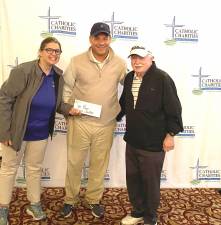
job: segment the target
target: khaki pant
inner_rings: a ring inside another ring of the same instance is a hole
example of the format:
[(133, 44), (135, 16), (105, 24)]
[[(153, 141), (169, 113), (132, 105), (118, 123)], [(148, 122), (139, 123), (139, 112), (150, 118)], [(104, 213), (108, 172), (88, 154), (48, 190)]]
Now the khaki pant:
[(94, 204), (98, 203), (102, 197), (104, 188), (104, 178), (108, 165), (110, 153), (111, 148), (113, 140), (113, 133), (116, 125), (116, 121), (106, 126), (100, 126), (93, 122), (85, 119), (75, 117), (74, 119), (70, 118), (68, 124), (67, 149), (68, 147), (67, 162), (67, 171), (65, 185), (66, 194), (65, 201), (66, 203), (71, 204), (78, 202), (78, 196), (81, 184), (81, 176), (84, 163), (89, 150), (90, 157), (89, 160), (88, 183), (87, 189), (85, 195), (85, 200), (89, 203)]
[(0, 172), (0, 205), (9, 205), (11, 200), (12, 192), (15, 180), (15, 177), (23, 155), (24, 155), (26, 171), (27, 196), (27, 199), (32, 203), (36, 203), (40, 201), (41, 187), (40, 183), (41, 175), (41, 170), (42, 164), (44, 157), (47, 144), (47, 138), (46, 140), (34, 141), (24, 141), (21, 148), (19, 152), (14, 151), (11, 147), (6, 146), (2, 144), (2, 162)]

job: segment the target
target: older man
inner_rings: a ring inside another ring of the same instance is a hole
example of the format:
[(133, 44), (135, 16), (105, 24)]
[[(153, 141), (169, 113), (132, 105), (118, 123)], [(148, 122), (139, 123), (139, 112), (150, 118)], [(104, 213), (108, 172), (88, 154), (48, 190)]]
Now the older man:
[(159, 205), (160, 197), (160, 179), (165, 153), (174, 148), (174, 136), (179, 132), (183, 130), (181, 115), (181, 106), (174, 83), (170, 76), (165, 72), (157, 68), (152, 54), (144, 45), (137, 45), (132, 47), (129, 55), (133, 71), (128, 73), (125, 79), (123, 92), (120, 100), (120, 104), (122, 109), (117, 118), (118, 121), (126, 114), (126, 132), (124, 138), (126, 142), (126, 178), (129, 197), (131, 203), (133, 207), (131, 214), (122, 219), (122, 225), (137, 224), (144, 221), (145, 225), (153, 225), (157, 224), (157, 209)]

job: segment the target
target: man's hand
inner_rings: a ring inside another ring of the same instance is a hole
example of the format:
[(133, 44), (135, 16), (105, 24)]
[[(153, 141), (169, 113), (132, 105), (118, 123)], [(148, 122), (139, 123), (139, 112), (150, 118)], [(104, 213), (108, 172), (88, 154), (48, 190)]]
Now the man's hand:
[(77, 116), (81, 115), (81, 111), (80, 110), (75, 108), (71, 108), (69, 112), (69, 115), (73, 116)]
[(167, 152), (174, 149), (174, 137), (169, 134), (167, 134), (163, 142), (163, 148), (165, 152)]

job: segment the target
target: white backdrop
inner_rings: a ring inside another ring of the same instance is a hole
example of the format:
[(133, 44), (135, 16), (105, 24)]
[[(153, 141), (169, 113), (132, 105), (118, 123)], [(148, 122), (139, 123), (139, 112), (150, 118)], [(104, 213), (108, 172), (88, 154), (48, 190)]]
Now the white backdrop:
[[(183, 108), (183, 120), (185, 128), (184, 132), (175, 137), (176, 145), (175, 150), (167, 153), (162, 174), (162, 187), (221, 187), (221, 164), (220, 127), (221, 103), (220, 105), (221, 89), (220, 58), (221, 47), (220, 43), (221, 37), (220, 24), (221, 16), (217, 0), (206, 1), (188, 0), (183, 2), (167, 0), (143, 1), (118, 1), (114, 0), (109, 3), (99, 0), (89, 1), (53, 0), (22, 0), (18, 1), (10, 0), (0, 0), (0, 84), (7, 78), (11, 68), (20, 63), (31, 60), (37, 57), (37, 53), (40, 43), (45, 36), (52, 35), (61, 41), (63, 51), (59, 65), (63, 69), (65, 69), (71, 57), (87, 49), (89, 45), (88, 39), (90, 29), (93, 23), (100, 21), (105, 21), (111, 26), (113, 39), (112, 46), (117, 53), (127, 60), (129, 70), (130, 66), (127, 56), (133, 43), (137, 41), (145, 41), (153, 52), (158, 67), (168, 72), (175, 81)], [(64, 186), (66, 163), (66, 127), (64, 118), (58, 114), (56, 122), (56, 130), (53, 141), (49, 143), (42, 173), (42, 179), (45, 186)], [(125, 187), (125, 164), (124, 160), (125, 144), (122, 139), (125, 126), (125, 122), (121, 122), (116, 129), (109, 167), (105, 179), (106, 186), (117, 187)], [(25, 184), (25, 179), (22, 162), (17, 179), (17, 184)], [(87, 184), (87, 162), (82, 175), (82, 184)]]

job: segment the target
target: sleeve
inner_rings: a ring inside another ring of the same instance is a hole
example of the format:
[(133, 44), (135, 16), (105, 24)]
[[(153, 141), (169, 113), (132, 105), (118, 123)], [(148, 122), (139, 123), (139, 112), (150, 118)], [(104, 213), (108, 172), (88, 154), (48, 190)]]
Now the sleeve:
[(13, 108), (14, 105), (17, 97), (18, 96), (22, 93), (26, 86), (27, 82), (22, 68), (18, 67), (12, 70), (11, 71), (9, 77), (3, 84), (0, 90), (0, 137), (0, 141), (6, 141), (11, 139), (10, 132), (11, 123)]
[(166, 117), (167, 124), (166, 125), (167, 129), (167, 133), (174, 135), (182, 131), (183, 131), (182, 112), (182, 107), (180, 101), (178, 97), (176, 88), (175, 84), (168, 74), (164, 80), (164, 84), (163, 103), (163, 107)]
[(68, 101), (70, 98), (72, 94), (75, 83), (76, 77), (76, 72), (75, 68), (74, 61), (72, 58), (63, 76), (64, 80), (63, 94), (63, 98), (64, 102), (68, 102)]
[(125, 88), (126, 90), (125, 86), (124, 86), (121, 96), (119, 102), (121, 109), (121, 110), (117, 116), (116, 119), (118, 122), (121, 121), (121, 120), (126, 113), (125, 110), (125, 103), (126, 93)]
[(70, 109), (74, 106), (70, 104), (64, 102), (62, 96), (64, 85), (64, 81), (63, 76), (60, 76), (59, 79), (59, 83), (58, 96), (57, 100), (58, 98), (59, 103), (56, 111), (59, 113), (65, 115), (63, 116), (68, 116), (69, 114)]
[(72, 104), (64, 103), (62, 100), (58, 107), (57, 112), (64, 115), (64, 116), (68, 116), (69, 114), (70, 109), (74, 106), (70, 105)]
[(127, 69), (127, 65), (125, 61), (124, 62), (122, 70), (120, 77), (120, 84), (123, 85), (124, 84), (124, 80), (128, 71), (130, 70)]

